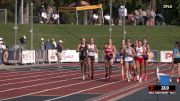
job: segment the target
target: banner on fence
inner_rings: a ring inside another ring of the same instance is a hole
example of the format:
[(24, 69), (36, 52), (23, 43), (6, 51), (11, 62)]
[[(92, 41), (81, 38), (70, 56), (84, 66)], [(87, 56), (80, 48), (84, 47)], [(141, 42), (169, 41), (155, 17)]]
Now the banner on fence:
[(79, 62), (79, 54), (80, 53), (76, 52), (76, 50), (66, 50), (62, 51), (62, 62)]
[(48, 50), (47, 53), (48, 57), (47, 55), (48, 61), (49, 62), (57, 62), (57, 54), (56, 56), (57, 50), (55, 49), (50, 49), (52, 50)]
[(36, 51), (36, 62), (44, 62), (45, 58), (45, 51), (41, 49), (37, 50)]
[(148, 55), (148, 62), (158, 62), (158, 55), (159, 55), (157, 50), (151, 50), (151, 52), (147, 53)]
[(35, 63), (35, 50), (25, 50), (27, 51), (22, 51), (22, 64), (31, 63)]
[[(79, 62), (79, 52), (76, 52), (76, 50), (65, 50), (63, 51), (62, 52), (62, 62)], [(95, 62), (98, 62), (98, 54), (95, 54)]]
[(172, 59), (173, 51), (160, 51), (160, 62), (172, 62)]

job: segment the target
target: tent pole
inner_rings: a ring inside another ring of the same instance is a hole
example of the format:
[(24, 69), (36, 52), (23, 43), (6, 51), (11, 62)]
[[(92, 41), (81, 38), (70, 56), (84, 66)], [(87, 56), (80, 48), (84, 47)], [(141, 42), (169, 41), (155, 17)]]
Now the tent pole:
[(77, 26), (79, 21), (78, 20), (78, 11), (76, 9), (76, 24)]
[(104, 16), (103, 12), (103, 8), (101, 8), (101, 13), (102, 25), (104, 25), (104, 19), (103, 14)]

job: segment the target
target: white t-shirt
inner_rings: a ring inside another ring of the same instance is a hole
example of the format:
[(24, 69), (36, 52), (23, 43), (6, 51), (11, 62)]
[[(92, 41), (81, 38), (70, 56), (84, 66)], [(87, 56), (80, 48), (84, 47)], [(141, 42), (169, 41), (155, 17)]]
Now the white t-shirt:
[(127, 9), (125, 8), (119, 8), (119, 16), (127, 16)]
[(110, 15), (106, 15), (103, 17), (107, 20), (110, 20)]
[(93, 19), (98, 19), (98, 15), (97, 14), (93, 14)]
[(53, 14), (53, 19), (56, 20), (60, 17), (59, 16), (58, 14)]

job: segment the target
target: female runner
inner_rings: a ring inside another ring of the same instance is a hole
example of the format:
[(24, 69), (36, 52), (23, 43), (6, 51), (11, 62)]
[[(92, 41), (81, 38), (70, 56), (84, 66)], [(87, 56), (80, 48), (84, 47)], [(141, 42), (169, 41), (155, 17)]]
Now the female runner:
[(94, 43), (94, 38), (90, 38), (90, 42), (87, 46), (87, 54), (88, 68), (89, 73), (88, 76), (89, 79), (93, 79), (94, 78), (93, 74), (94, 76), (94, 67), (95, 57), (95, 53), (99, 52), (98, 51), (97, 47)]
[(129, 83), (131, 78), (130, 75), (131, 73), (130, 69), (131, 67), (133, 71), (134, 69), (134, 78), (136, 75), (136, 71), (134, 59), (135, 53), (136, 55), (135, 50), (131, 47), (131, 43), (130, 40), (126, 42), (127, 45), (128, 46), (123, 49), (124, 58), (124, 62), (126, 70), (126, 76)]
[(144, 70), (144, 60), (143, 56), (145, 52), (145, 51), (142, 45), (142, 41), (140, 39), (137, 44), (136, 51), (135, 49), (136, 53), (136, 66), (138, 75), (137, 76), (137, 80), (139, 80), (139, 83), (140, 81), (141, 83), (144, 76), (144, 72), (143, 74)]
[(150, 51), (150, 47), (146, 38), (144, 38), (143, 41), (143, 47), (145, 50), (145, 54), (143, 55), (144, 61), (144, 63), (145, 75), (144, 79), (146, 82), (148, 77), (147, 76), (147, 72), (148, 58), (148, 54)]
[(86, 64), (87, 51), (87, 47), (86, 40), (87, 39), (83, 38), (81, 39), (81, 43), (79, 44), (77, 48), (77, 53), (78, 51), (80, 56), (79, 57), (80, 59), (81, 71), (83, 75), (82, 78), (84, 81), (86, 78), (86, 66), (87, 62)]
[(178, 75), (177, 81), (179, 84), (180, 80), (180, 42), (178, 41), (176, 42), (175, 43), (175, 48), (173, 50), (173, 61), (172, 65), (173, 69), (172, 67), (171, 77), (172, 77), (174, 73), (174, 69), (176, 68), (174, 68), (177, 63), (177, 67), (178, 73), (177, 71)]
[(111, 73), (112, 71), (113, 59), (115, 56), (116, 52), (116, 48), (113, 44), (111, 39), (108, 39), (108, 43), (105, 45), (103, 49), (104, 51), (103, 50), (105, 57), (105, 67), (106, 73), (105, 78), (109, 80), (110, 80)]

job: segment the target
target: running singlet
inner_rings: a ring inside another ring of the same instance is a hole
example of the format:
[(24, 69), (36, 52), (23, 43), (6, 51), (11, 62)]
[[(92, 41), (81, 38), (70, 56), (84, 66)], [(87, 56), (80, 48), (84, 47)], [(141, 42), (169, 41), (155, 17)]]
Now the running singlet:
[(79, 49), (80, 51), (80, 56), (84, 56), (84, 58), (87, 54), (87, 45), (85, 43), (84, 47), (82, 43)]
[(145, 54), (143, 56), (144, 60), (148, 60), (148, 49), (149, 51), (148, 47), (149, 48), (147, 44), (143, 45), (143, 46), (145, 50)]
[(134, 60), (132, 56), (132, 50), (130, 48), (126, 48), (125, 50), (124, 61), (133, 61)]
[(136, 53), (137, 57), (142, 57), (143, 53), (143, 47), (142, 46), (140, 47), (136, 47)]
[(113, 47), (109, 45), (108, 44), (106, 48), (105, 46), (105, 54), (106, 54), (105, 58), (112, 59), (113, 57)]
[(88, 50), (87, 48), (88, 54), (88, 56), (95, 56), (95, 51), (94, 53), (95, 45), (93, 44), (88, 44)]
[(174, 58), (180, 58), (180, 51), (176, 48), (174, 48), (173, 51)]

